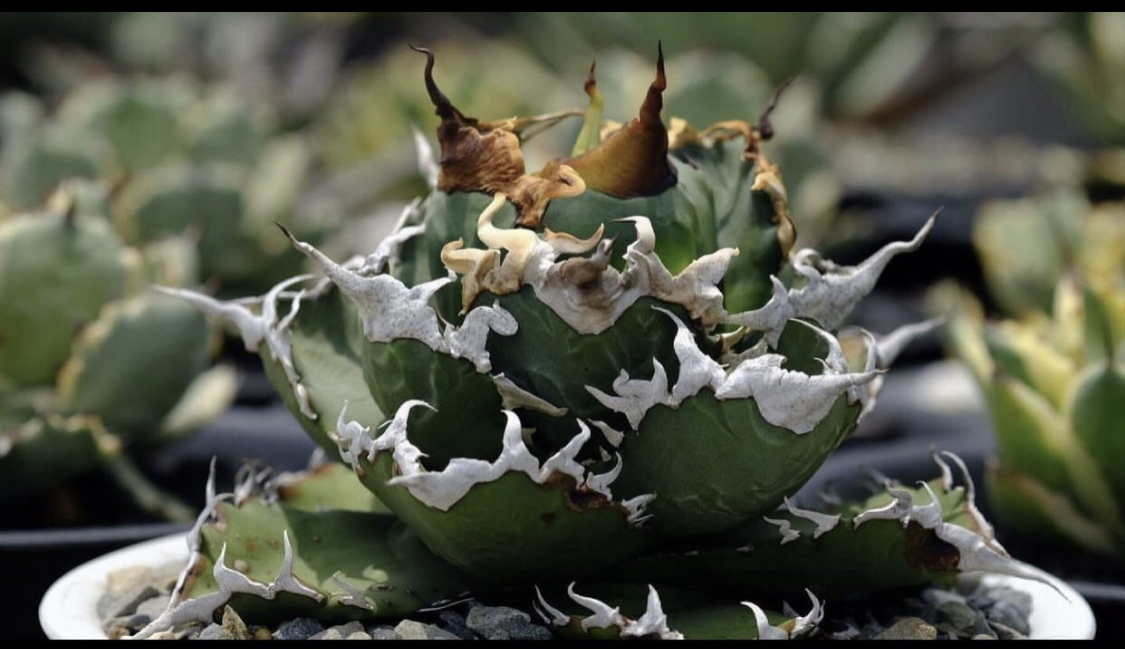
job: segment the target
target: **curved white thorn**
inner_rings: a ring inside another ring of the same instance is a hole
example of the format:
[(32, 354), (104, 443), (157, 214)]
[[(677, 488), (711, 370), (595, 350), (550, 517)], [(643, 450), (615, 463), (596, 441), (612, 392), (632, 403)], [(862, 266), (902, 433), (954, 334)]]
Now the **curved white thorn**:
[(605, 473), (601, 474), (588, 474), (586, 478), (585, 485), (590, 489), (604, 495), (608, 498), (612, 499), (612, 493), (609, 486), (618, 478), (623, 468), (623, 460), (620, 453), (615, 453), (616, 463), (614, 467)]
[(608, 628), (614, 625), (622, 629), (625, 625), (625, 620), (621, 614), (619, 607), (611, 607), (606, 603), (595, 598), (578, 595), (574, 590), (575, 582), (571, 582), (567, 589), (568, 596), (577, 604), (591, 611), (593, 615), (585, 617), (580, 623), (580, 628), (585, 631), (594, 628)]
[(949, 466), (940, 456), (935, 445), (931, 445), (930, 452), (931, 458), (939, 467), (941, 474), (941, 486), (944, 492), (950, 492), (954, 487), (952, 472)]
[(931, 499), (930, 503), (926, 505), (915, 505), (912, 509), (911, 514), (911, 518), (927, 529), (935, 529), (944, 523), (944, 512), (940, 499), (927, 482), (919, 481), (918, 484), (927, 492)]
[[(501, 399), (503, 409), (512, 410), (519, 408), (523, 408), (546, 414), (553, 417), (563, 417), (570, 411), (566, 408), (558, 407), (536, 395), (520, 387), (504, 374), (491, 375)], [(596, 426), (599, 422), (593, 422)]]
[(805, 589), (809, 597), (812, 605), (809, 613), (803, 616), (795, 616), (794, 625), (790, 637), (795, 638), (809, 634), (818, 626), (823, 619), (825, 614), (824, 606), (809, 588)]
[(643, 615), (635, 621), (627, 622), (621, 633), (621, 637), (645, 637), (654, 636), (664, 640), (680, 640), (684, 639), (682, 634), (669, 628), (667, 622), (667, 615), (663, 612), (659, 595), (654, 587), (650, 583), (646, 605), (646, 609)]
[(862, 512), (853, 518), (853, 527), (857, 528), (864, 523), (870, 520), (892, 520), (901, 521), (904, 526), (909, 522), (913, 504), (913, 498), (910, 492), (887, 485), (887, 492), (895, 499), (883, 507), (873, 508)]
[(570, 617), (558, 609), (549, 604), (543, 596), (537, 584), (535, 588), (539, 606), (551, 616), (549, 617), (540, 612), (543, 619), (554, 626), (565, 626), (570, 622)]
[(318, 602), (323, 601), (324, 597), (321, 593), (311, 588), (296, 578), (292, 571), (293, 567), (294, 554), (287, 530), (283, 530), (284, 556), (276, 578), (269, 585), (270, 599), (282, 592), (286, 592), (304, 596), (311, 598)]
[(903, 325), (883, 336), (878, 341), (876, 349), (880, 368), (884, 369), (890, 366), (907, 346), (919, 338), (942, 326), (946, 320), (944, 316), (939, 316), (920, 322)]
[(600, 430), (608, 443), (615, 448), (620, 446), (620, 445), (624, 439), (625, 434), (613, 428), (608, 424), (599, 420), (592, 420), (591, 423)]
[(756, 621), (759, 640), (788, 640), (790, 637), (788, 632), (778, 627), (770, 625), (767, 617), (764, 611), (754, 603), (749, 601), (744, 601), (740, 604), (750, 608), (754, 615)]
[(719, 390), (726, 378), (726, 373), (718, 362), (712, 359), (700, 350), (690, 329), (673, 312), (658, 306), (652, 306), (653, 309), (664, 314), (678, 327), (673, 342), (673, 347), (680, 365), (679, 375), (676, 383), (672, 389), (670, 405), (676, 406), (705, 387), (710, 387), (714, 390)]
[(791, 522), (786, 519), (774, 519), (763, 516), (763, 520), (777, 526), (781, 537), (779, 545), (784, 545), (798, 539), (802, 536), (799, 531), (793, 528)]
[(634, 225), (636, 232), (636, 239), (627, 249), (628, 252), (646, 255), (653, 253), (655, 249), (655, 233), (649, 218), (642, 216), (633, 216), (617, 219), (614, 222), (628, 222)]
[(996, 549), (1005, 555), (1009, 554), (995, 538), (995, 532), (993, 527), (978, 509), (975, 500), (975, 484), (965, 463), (958, 455), (949, 451), (943, 451), (942, 454), (958, 465), (965, 483), (967, 508), (982, 536)]
[(254, 314), (248, 309), (240, 304), (220, 301), (207, 295), (186, 289), (158, 286), (154, 286), (153, 290), (163, 294), (183, 299), (191, 304), (207, 315), (230, 323), (236, 327), (247, 351), (256, 352), (265, 336), (266, 330), (266, 324), (263, 318)]
[(589, 237), (581, 239), (564, 232), (555, 232), (546, 227), (543, 240), (547, 244), (558, 254), (572, 254), (577, 255), (584, 254), (596, 248), (604, 233), (604, 224), (600, 224), (595, 232)]
[(813, 533), (813, 538), (816, 539), (825, 533), (834, 529), (841, 519), (841, 514), (831, 515), (795, 507), (791, 502), (787, 495), (783, 500), (785, 508), (791, 514), (797, 517), (806, 519), (814, 523), (816, 527)]
[(331, 579), (345, 591), (343, 594), (334, 594), (333, 596), (341, 603), (345, 605), (366, 610), (373, 610), (373, 606), (369, 603), (363, 595), (363, 592), (343, 579), (343, 573), (338, 570), (332, 575)]

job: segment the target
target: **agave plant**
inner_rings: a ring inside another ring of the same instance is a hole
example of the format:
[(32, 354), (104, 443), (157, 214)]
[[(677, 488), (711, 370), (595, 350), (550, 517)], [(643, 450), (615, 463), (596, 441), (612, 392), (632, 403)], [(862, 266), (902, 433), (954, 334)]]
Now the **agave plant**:
[[(121, 244), (104, 217), (81, 211), (80, 204), (63, 191), (44, 209), (0, 221), (0, 498), (5, 501), (54, 484), (95, 467), (105, 467), (144, 507), (173, 518), (191, 518), (189, 509), (155, 490), (124, 454), (129, 446), (151, 445), (184, 434), (220, 413), (234, 397), (236, 382), (231, 368), (207, 368), (216, 343), (213, 330), (199, 313), (178, 301), (143, 288), (148, 281), (177, 282), (190, 275), (190, 255), (149, 257)], [(187, 253), (193, 248), (189, 243), (168, 241), (161, 246)]]
[[(198, 238), (200, 272), (204, 280), (217, 282), (226, 295), (266, 289), (276, 281), (300, 270), (301, 257), (288, 248), (258, 234), (272, 219), (293, 219), (297, 196), (310, 175), (311, 155), (301, 136), (276, 134), (276, 116), (263, 104), (248, 102), (223, 85), (200, 88), (175, 79), (108, 80), (89, 82), (70, 93), (51, 117), (32, 97), (17, 94), (4, 96), (3, 148), (0, 163), (0, 202), (8, 213), (34, 209), (63, 181), (74, 177), (102, 181), (111, 187), (104, 210), (124, 242), (138, 247), (188, 230)], [(299, 231), (311, 236), (312, 229), (297, 221)]]
[[(1000, 457), (988, 472), (990, 494), (1003, 521), (1033, 538), (1059, 541), (1120, 560), (1125, 536), (1125, 483), (1119, 466), (1125, 459), (1120, 426), (1125, 406), (1125, 342), (1125, 205), (1112, 203), (1091, 207), (1082, 197), (1054, 195), (1033, 200), (995, 202), (982, 209), (974, 235), (988, 278), (1001, 304), (1017, 308), (1021, 318), (986, 323), (974, 298), (947, 287), (946, 298), (958, 301), (957, 315), (948, 329), (951, 347), (975, 375), (988, 403)], [(1001, 263), (1012, 256), (1013, 242), (1038, 264), (1035, 269), (1003, 267)], [(1031, 245), (1041, 254), (1029, 255)]]
[[(857, 267), (839, 267), (811, 250), (791, 251), (795, 233), (780, 172), (763, 150), (772, 130), (768, 107), (758, 124), (730, 120), (699, 131), (680, 120), (669, 131), (662, 122), (663, 56), (635, 120), (605, 128), (601, 92), (592, 74), (584, 85), (591, 102), (573, 153), (528, 173), (519, 136), (535, 117), (485, 121), (466, 116), (439, 90), (430, 51), (426, 52), (425, 87), (439, 117), (440, 162), (421, 152), (434, 189), (405, 212), (397, 231), (370, 254), (339, 263), (290, 234), (294, 246), (321, 267), (326, 277), (295, 276), (255, 301), (224, 302), (190, 291), (171, 291), (237, 327), (304, 428), (379, 499), (364, 512), (310, 511), (277, 502), (278, 488), (255, 500), (253, 474), (230, 495), (208, 490), (208, 506), (189, 538), (192, 557), (167, 611), (138, 635), (148, 637), (190, 620), (209, 620), (227, 601), (254, 620), (299, 610), (326, 618), (396, 618), (467, 590), (531, 602), (564, 634), (614, 636), (791, 637), (810, 632), (823, 613), (818, 597), (850, 597), (982, 569), (1025, 574), (997, 543), (972, 503), (972, 486), (954, 488), (948, 465), (938, 456), (945, 478), (912, 491), (895, 484), (874, 500), (813, 511), (790, 499), (873, 406), (881, 374), (905, 339), (861, 333), (862, 351), (850, 366), (834, 331), (895, 255), (918, 247), (932, 226), (932, 218), (912, 241), (891, 244)], [(754, 593), (804, 595), (815, 592), (808, 616), (784, 615), (731, 604)]]

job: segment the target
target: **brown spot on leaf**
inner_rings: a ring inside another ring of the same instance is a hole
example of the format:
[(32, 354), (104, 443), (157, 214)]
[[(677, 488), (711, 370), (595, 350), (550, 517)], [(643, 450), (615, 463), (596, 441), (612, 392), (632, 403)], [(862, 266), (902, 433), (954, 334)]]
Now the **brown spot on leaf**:
[(930, 570), (938, 572), (952, 572), (956, 570), (960, 560), (959, 551), (953, 546), (938, 538), (936, 533), (923, 527), (915, 521), (910, 521), (907, 526), (906, 547), (907, 557), (911, 564)]
[(668, 135), (661, 118), (664, 91), (666, 84), (662, 46), (658, 46), (657, 74), (648, 91), (637, 117), (604, 138), (602, 143), (584, 154), (564, 161), (578, 172), (589, 188), (620, 198), (625, 198), (658, 194), (676, 183), (675, 173), (668, 161)]
[(433, 77), (434, 55), (429, 49), (411, 46), (415, 50), (425, 54), (427, 61), (424, 74), (427, 91), (441, 121), (437, 131), (441, 151), (438, 188), (445, 192), (478, 191), (492, 195), (503, 192), (516, 207), (518, 213), (517, 226), (537, 228), (550, 199), (579, 195), (586, 189), (581, 177), (568, 166), (556, 163), (550, 164), (539, 174), (527, 174), (518, 134), (531, 125), (554, 121), (579, 112), (567, 111), (537, 118), (516, 118), (487, 122), (464, 116), (440, 90)]

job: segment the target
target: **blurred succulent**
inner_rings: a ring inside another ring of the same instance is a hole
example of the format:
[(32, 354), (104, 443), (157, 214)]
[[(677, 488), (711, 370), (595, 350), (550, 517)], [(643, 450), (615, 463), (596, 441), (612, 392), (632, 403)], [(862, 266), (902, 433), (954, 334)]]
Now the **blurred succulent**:
[(1043, 36), (1034, 53), (1034, 60), (1056, 83), (1067, 99), (1067, 106), (1076, 112), (1089, 133), (1101, 140), (1107, 140), (1120, 144), (1125, 142), (1125, 16), (1120, 12), (1073, 12), (1065, 15), (1056, 29)]
[[(1122, 560), (1125, 556), (1125, 480), (1119, 466), (1125, 459), (1120, 423), (1125, 415), (1125, 210), (1123, 203), (1091, 207), (1078, 197), (1065, 202), (1056, 197), (988, 204), (981, 213), (975, 236), (991, 286), (1003, 287), (1008, 304), (1019, 307), (1020, 319), (985, 323), (979, 304), (969, 295), (947, 285), (934, 299), (956, 312), (948, 331), (952, 349), (969, 367), (980, 384), (991, 415), (1000, 457), (988, 470), (989, 492), (1002, 520), (1030, 537), (1058, 541)], [(1002, 266), (1000, 257), (1011, 258), (1014, 248), (1041, 264), (1035, 268)], [(1052, 292), (1046, 280), (1052, 275), (1057, 278)]]
[[(201, 90), (177, 80), (143, 79), (131, 81), (94, 81), (72, 92), (51, 118), (26, 95), (8, 95), (2, 100), (6, 115), (0, 171), (0, 200), (9, 212), (33, 209), (61, 182), (69, 178), (102, 179), (114, 189), (103, 198), (119, 234), (129, 245), (144, 245), (170, 235), (191, 232), (198, 237), (200, 270), (205, 281), (217, 283), (226, 295), (261, 290), (300, 269), (300, 255), (259, 234), (272, 219), (294, 220), (296, 200), (310, 173), (311, 155), (301, 136), (275, 134), (275, 118), (266, 106), (246, 102), (220, 86)], [(313, 237), (313, 228), (298, 218), (295, 227)]]
[(165, 241), (163, 247), (177, 247), (184, 255), (149, 258), (121, 244), (104, 218), (82, 211), (66, 192), (60, 192), (46, 209), (10, 217), (0, 223), (0, 497), (5, 500), (59, 483), (73, 475), (99, 466), (107, 469), (146, 507), (175, 518), (191, 517), (187, 508), (155, 492), (123, 453), (128, 445), (148, 446), (186, 433), (220, 413), (232, 399), (236, 386), (233, 370), (222, 366), (207, 369), (216, 342), (212, 330), (199, 313), (180, 302), (141, 288), (146, 281), (179, 282), (190, 272), (190, 244)]
[[(485, 121), (465, 116), (437, 87), (432, 53), (426, 52), (425, 85), (439, 116), (440, 162), (424, 146), (421, 156), (434, 190), (405, 211), (399, 228), (372, 253), (338, 263), (289, 233), (295, 247), (315, 261), (327, 277), (295, 276), (254, 301), (222, 302), (196, 292), (171, 291), (237, 327), (302, 425), (378, 497), (380, 512), (307, 514), (276, 503), (276, 488), (254, 500), (255, 474), (236, 489), (230, 505), (209, 486), (208, 507), (188, 541), (193, 557), (169, 609), (139, 635), (149, 636), (189, 620), (208, 620), (226, 601), (257, 618), (295, 609), (325, 617), (395, 618), (466, 590), (530, 599), (530, 585), (541, 587), (536, 606), (562, 634), (611, 636), (792, 637), (812, 631), (823, 612), (815, 596), (808, 616), (784, 616), (727, 604), (754, 593), (851, 597), (979, 569), (1028, 574), (1000, 548), (972, 504), (972, 487), (955, 489), (943, 459), (943, 480), (912, 492), (895, 485), (874, 501), (810, 511), (789, 500), (874, 404), (879, 377), (905, 339), (858, 334), (866, 344), (851, 367), (834, 333), (895, 255), (918, 247), (934, 223), (931, 218), (912, 241), (890, 244), (856, 267), (836, 266), (808, 248), (790, 254), (795, 234), (779, 169), (762, 149), (772, 132), (768, 107), (758, 124), (730, 120), (699, 131), (680, 119), (667, 130), (661, 116), (666, 81), (662, 55), (637, 117), (623, 125), (603, 123), (601, 90), (592, 74), (584, 86), (591, 102), (572, 153), (529, 174), (520, 146), (525, 118)], [(565, 583), (569, 600), (589, 613), (558, 609)], [(624, 613), (601, 598), (628, 598)]]

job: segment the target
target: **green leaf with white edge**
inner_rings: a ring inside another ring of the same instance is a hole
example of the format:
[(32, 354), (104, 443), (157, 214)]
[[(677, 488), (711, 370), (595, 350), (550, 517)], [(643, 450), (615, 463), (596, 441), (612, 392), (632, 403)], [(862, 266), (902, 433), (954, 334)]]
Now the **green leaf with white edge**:
[[(659, 597), (662, 611), (666, 614), (668, 630), (681, 633), (686, 640), (751, 640), (759, 637), (755, 614), (736, 600), (722, 597), (703, 590), (690, 590), (654, 582), (653, 586)], [(645, 614), (649, 595), (647, 584), (599, 581), (595, 582), (579, 582), (574, 586), (575, 594), (600, 600), (612, 608), (617, 608), (624, 617), (635, 622)], [(591, 611), (577, 604), (568, 597), (565, 586), (541, 587), (540, 592), (546, 602), (571, 619), (565, 626), (551, 626), (552, 630), (564, 639), (616, 640), (621, 638), (621, 628), (615, 624), (605, 628), (581, 629), (582, 620), (592, 615)], [(794, 619), (767, 609), (765, 613), (769, 624), (789, 630)]]
[[(282, 592), (272, 601), (249, 595), (235, 595), (229, 603), (248, 623), (272, 623), (298, 616), (313, 617), (325, 621), (354, 619), (367, 620), (399, 619), (442, 599), (453, 598), (472, 586), (464, 575), (432, 555), (416, 537), (391, 516), (338, 510), (315, 513), (280, 505), (251, 501), (238, 508), (226, 503), (219, 505), (219, 523), (204, 525), (201, 568), (187, 590), (192, 598), (217, 590), (211, 569), (225, 544), (225, 565), (265, 585), (277, 577), (284, 553), (283, 535), (287, 533), (294, 552), (293, 577), (324, 596), (321, 602), (305, 596)], [(340, 581), (358, 592), (368, 608), (347, 604), (348, 591)]]
[[(631, 525), (623, 506), (608, 501), (599, 494), (577, 489), (573, 478), (557, 474), (540, 486), (523, 473), (511, 471), (490, 482), (478, 483), (445, 512), (417, 500), (406, 487), (386, 484), (396, 473), (390, 452), (379, 453), (373, 464), (361, 459), (361, 480), (436, 554), (486, 584), (533, 583), (540, 580), (580, 578), (604, 573), (606, 569), (653, 546), (656, 537)], [(411, 414), (411, 430), (417, 414)]]
[[(753, 398), (719, 400), (706, 388), (674, 409), (660, 404), (650, 409), (636, 434), (628, 434), (620, 449), (624, 467), (615, 488), (626, 498), (652, 492), (658, 496), (646, 509), (655, 530), (671, 536), (693, 536), (722, 531), (769, 511), (804, 484), (854, 428), (861, 407), (857, 404), (849, 404), (847, 395), (839, 396), (825, 417), (809, 432), (802, 434), (766, 422)], [(826, 358), (827, 346), (823, 339), (802, 321), (791, 321), (779, 339), (778, 352), (788, 359), (784, 368), (817, 376), (824, 371), (817, 359)]]
[(986, 483), (989, 498), (997, 514), (997, 520), (1021, 535), (1056, 545), (1079, 549), (1119, 559), (1123, 558), (1120, 544), (1106, 528), (1080, 510), (1067, 495), (1051, 490), (1029, 475), (1006, 468), (997, 462), (987, 468)]
[[(1125, 431), (1125, 374), (1119, 364), (1102, 362), (1089, 367), (1077, 381), (1069, 397), (1066, 410), (1075, 436), (1099, 466), (1102, 474), (1113, 489), (1117, 511), (1125, 513)], [(1076, 476), (1080, 481), (1084, 476)]]
[(54, 382), (57, 373), (69, 355), (76, 330), (96, 318), (103, 305), (125, 293), (129, 270), (121, 245), (105, 220), (76, 217), (72, 224), (62, 214), (36, 213), (7, 219), (0, 226), (0, 374), (17, 386), (47, 385)]
[(62, 407), (69, 413), (92, 415), (101, 418), (109, 429), (127, 436), (154, 435), (157, 431), (157, 425), (180, 400), (189, 386), (208, 364), (211, 331), (202, 313), (182, 300), (149, 292), (107, 305), (97, 320), (87, 326), (75, 342), (72, 356), (60, 373), (58, 385)]
[(329, 436), (329, 432), (335, 430), (337, 418), (346, 400), (350, 417), (374, 428), (383, 422), (385, 417), (368, 390), (364, 379), (362, 361), (362, 335), (359, 329), (359, 318), (352, 303), (341, 295), (334, 287), (318, 298), (302, 300), (297, 315), (288, 328), (293, 364), (301, 385), (307, 390), (309, 408), (318, 416), (314, 420), (304, 414), (291, 384), (282, 366), (263, 348), (263, 366), (267, 377), (283, 399), (288, 409), (315, 441), (333, 458), (338, 457), (338, 446)]
[[(757, 595), (803, 597), (805, 587), (823, 599), (857, 599), (882, 591), (921, 585), (954, 575), (960, 557), (957, 549), (914, 521), (904, 527), (900, 520), (871, 519), (857, 527), (852, 523), (858, 513), (892, 503), (893, 498), (884, 492), (862, 502), (815, 509), (819, 512), (842, 517), (830, 530), (814, 537), (817, 525), (784, 509), (765, 514), (770, 519), (787, 522), (800, 536), (783, 544), (779, 526), (760, 517), (726, 533), (702, 539), (688, 539), (619, 567), (615, 579), (637, 583), (665, 583), (685, 588), (696, 588), (734, 598), (745, 598)], [(930, 483), (942, 502), (945, 522), (971, 527), (964, 491), (959, 488), (943, 493), (938, 479)], [(932, 501), (922, 489), (904, 489), (912, 495), (915, 505), (924, 505)]]
[(1098, 462), (1078, 439), (1065, 416), (1052, 408), (1046, 399), (1022, 383), (1004, 375), (995, 378), (988, 393), (988, 401), (995, 434), (1001, 455), (1008, 466), (1023, 473), (1034, 476), (1048, 489), (1070, 494), (1083, 511), (1100, 520), (1112, 530), (1125, 534), (1125, 526), (1111, 485)]
[(1125, 332), (1125, 325), (1114, 311), (1114, 306), (1108, 296), (1103, 296), (1089, 286), (1083, 286), (1084, 338), (1087, 363), (1095, 363), (1113, 359)]
[[(428, 455), (421, 461), (429, 470), (442, 470), (451, 458), (472, 458), (490, 460), (498, 456), (502, 447), (502, 434), (506, 420), (502, 412), (502, 400), (490, 375), (478, 372), (471, 362), (434, 351), (419, 340), (401, 339), (388, 343), (363, 343), (363, 379), (383, 413), (393, 413), (406, 402), (415, 399), (427, 402), (435, 410), (419, 409), (410, 416), (411, 440)], [(376, 425), (352, 415), (350, 408), (348, 416), (366, 427)]]
[[(457, 192), (450, 194), (435, 189), (424, 202), (424, 231), (403, 244), (400, 262), (393, 269), (393, 275), (408, 286), (415, 286), (431, 280), (448, 276), (448, 271), (439, 257), (442, 246), (459, 239), (463, 240), (465, 248), (488, 248), (477, 237), (477, 222), (480, 215), (492, 201), (492, 196), (478, 192)], [(454, 282), (438, 291), (431, 304), (442, 318), (451, 323), (460, 323), (461, 297), (459, 282)], [(516, 212), (511, 203), (506, 203), (494, 217), (493, 222), (497, 228), (506, 229), (514, 227)]]
[(742, 158), (745, 142), (740, 138), (707, 147), (695, 145), (673, 150), (673, 155), (698, 171), (682, 181), (685, 185), (694, 184), (694, 189), (706, 202), (714, 213), (716, 228), (716, 247), (738, 248), (740, 255), (732, 259), (723, 283), (725, 309), (731, 313), (755, 309), (765, 304), (771, 296), (772, 287), (769, 276), (779, 274), (786, 260), (779, 237), (783, 216), (778, 214), (770, 197), (764, 190), (751, 190), (755, 177), (753, 167)]
[[(671, 386), (678, 376), (679, 364), (672, 345), (677, 326), (664, 314), (652, 307), (658, 306), (674, 313), (685, 322), (690, 320), (682, 308), (647, 297), (641, 298), (624, 312), (613, 326), (598, 334), (579, 334), (549, 307), (538, 300), (530, 288), (526, 287), (519, 292), (498, 298), (496, 303), (513, 315), (520, 326), (513, 336), (489, 335), (488, 346), (494, 374), (503, 374), (521, 388), (556, 406), (569, 409), (566, 415), (592, 421), (604, 421), (624, 431), (629, 424), (623, 416), (607, 408), (585, 388), (589, 385), (611, 394), (611, 386), (622, 370), (633, 378), (647, 379), (653, 376), (655, 359), (665, 368)], [(555, 418), (533, 415), (536, 429), (542, 428), (542, 438), (537, 432), (537, 439), (552, 438), (559, 447), (573, 436), (573, 424), (568, 420), (563, 423), (564, 431), (553, 431)]]
[(1053, 407), (1061, 409), (1078, 370), (1070, 359), (1050, 346), (1049, 341), (1043, 340), (1032, 328), (1013, 321), (1007, 321), (985, 328), (984, 337), (988, 350), (996, 364), (1009, 374), (1034, 389), (1048, 399)]

